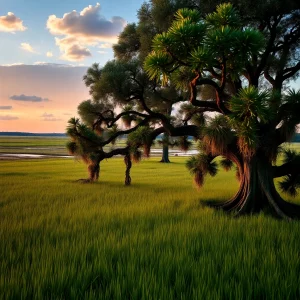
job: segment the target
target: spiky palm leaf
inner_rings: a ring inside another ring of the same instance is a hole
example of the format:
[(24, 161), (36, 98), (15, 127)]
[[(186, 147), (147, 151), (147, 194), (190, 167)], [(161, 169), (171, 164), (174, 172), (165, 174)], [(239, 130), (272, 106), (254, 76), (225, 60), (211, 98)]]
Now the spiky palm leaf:
[(196, 23), (200, 21), (198, 20), (201, 20), (201, 16), (198, 10), (193, 9), (193, 10), (186, 8), (181, 8), (183, 9), (179, 9), (175, 14), (175, 16), (174, 16), (176, 21), (182, 21), (186, 19), (188, 19), (192, 22)]
[(203, 143), (206, 144), (206, 149), (209, 149), (212, 155), (214, 155), (225, 154), (227, 150), (228, 144), (232, 141), (233, 137), (233, 134), (225, 117), (223, 116), (217, 116), (214, 118), (210, 120), (212, 121), (206, 125), (208, 126), (203, 127), (202, 130), (203, 139)]
[(237, 28), (241, 26), (241, 20), (237, 11), (230, 3), (225, 3), (218, 5), (215, 12), (211, 13), (206, 16), (206, 21), (210, 24), (215, 27), (220, 27), (229, 26), (235, 28)]
[(283, 151), (283, 162), (284, 164), (288, 163), (292, 163), (294, 166), (298, 166), (299, 171), (295, 173), (294, 171), (292, 174), (288, 174), (283, 178), (281, 182), (279, 182), (280, 188), (282, 191), (294, 197), (297, 195), (300, 189), (300, 154), (293, 150), (287, 149)]
[(233, 162), (229, 159), (222, 159), (220, 162), (221, 167), (226, 171), (227, 171), (231, 170), (233, 166)]
[(130, 152), (132, 161), (136, 163), (141, 161), (142, 156), (142, 152), (137, 148), (131, 148), (131, 151)]
[(200, 154), (196, 156), (193, 156), (187, 160), (186, 165), (192, 175), (194, 175), (194, 180), (197, 186), (200, 187), (203, 185), (204, 181), (204, 176), (208, 174), (212, 176), (216, 175), (218, 170), (217, 165), (217, 163), (213, 161), (213, 157), (210, 156), (205, 154)]
[(279, 184), (281, 191), (288, 194), (293, 197), (295, 197), (298, 195), (300, 187), (300, 174), (298, 175), (286, 175), (280, 183), (279, 181)]
[(70, 141), (68, 142), (67, 142), (66, 146), (68, 151), (71, 155), (75, 155), (78, 154), (78, 144), (74, 141)]
[(136, 130), (130, 134), (129, 134), (127, 142), (131, 147), (139, 148), (137, 147), (143, 146), (144, 150), (144, 155), (147, 157), (149, 157), (150, 153), (150, 149), (153, 144), (153, 141), (151, 137), (151, 132), (152, 134), (153, 129), (147, 126), (141, 126)]
[(181, 150), (186, 152), (186, 150), (187, 152), (192, 145), (192, 143), (193, 142), (189, 141), (188, 136), (183, 136), (179, 137), (178, 141), (178, 145)]
[(241, 89), (238, 94), (230, 99), (230, 109), (232, 112), (232, 118), (238, 118), (238, 120), (244, 123), (249, 123), (254, 120), (262, 123), (266, 123), (271, 117), (274, 112), (270, 111), (268, 104), (271, 95), (268, 91), (264, 91), (260, 92), (258, 89), (253, 86), (252, 86)]

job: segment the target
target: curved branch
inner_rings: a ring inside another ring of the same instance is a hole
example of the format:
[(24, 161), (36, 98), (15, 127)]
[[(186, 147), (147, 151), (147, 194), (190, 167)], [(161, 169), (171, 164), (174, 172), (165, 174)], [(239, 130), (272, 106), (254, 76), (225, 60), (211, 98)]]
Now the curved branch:
[[(150, 116), (136, 111), (126, 111), (124, 112), (123, 112), (118, 115), (114, 118), (112, 118), (104, 120), (107, 124), (108, 128), (112, 127), (119, 119), (126, 115), (128, 115), (132, 114), (137, 116), (146, 118)], [(110, 122), (112, 123), (109, 123)]]
[[(190, 97), (190, 103), (194, 105), (194, 106), (203, 107), (207, 107), (215, 109), (216, 112), (219, 112), (225, 114), (229, 114), (230, 112), (225, 106), (223, 102), (222, 98), (224, 94), (221, 88), (216, 82), (211, 79), (207, 78), (201, 78), (200, 72), (190, 83), (191, 96)], [(213, 87), (215, 89), (216, 93), (216, 98), (217, 98), (216, 102), (214, 102), (200, 101), (196, 99), (197, 95), (197, 86), (201, 86), (202, 85), (209, 85)]]
[(130, 133), (134, 131), (141, 126), (145, 125), (152, 119), (149, 117), (147, 117), (138, 124), (135, 126), (127, 130), (122, 130), (117, 132), (104, 142), (103, 141), (102, 146), (104, 146), (110, 143), (114, 140), (121, 135), (129, 134)]
[(283, 81), (291, 77), (297, 73), (300, 69), (300, 62), (299, 62), (293, 67), (287, 68), (284, 70), (283, 71), (284, 74), (282, 80), (283, 78)]
[(103, 152), (105, 151), (98, 152), (103, 155), (103, 159), (110, 158), (117, 155), (127, 155), (129, 152), (130, 148), (129, 146), (125, 146), (127, 147), (114, 149), (109, 152)]

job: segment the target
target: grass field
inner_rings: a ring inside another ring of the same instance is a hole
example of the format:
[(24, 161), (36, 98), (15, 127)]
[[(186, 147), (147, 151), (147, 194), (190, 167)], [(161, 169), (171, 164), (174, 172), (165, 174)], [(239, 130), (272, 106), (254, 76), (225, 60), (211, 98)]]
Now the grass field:
[[(0, 161), (0, 299), (200, 299), (300, 299), (300, 222), (279, 221), (263, 214), (250, 217), (234, 218), (202, 206), (201, 200), (224, 200), (232, 196), (237, 188), (233, 173), (222, 173), (215, 178), (208, 179), (203, 190), (197, 191), (193, 186), (191, 178), (184, 165), (185, 158), (172, 158), (173, 163), (167, 165), (158, 163), (154, 158), (133, 166), (132, 173), (132, 186), (124, 187), (124, 162), (118, 158), (103, 162), (100, 183), (83, 185), (74, 180), (87, 177), (85, 165), (70, 159)], [(294, 199), (295, 203), (300, 203), (300, 199)]]

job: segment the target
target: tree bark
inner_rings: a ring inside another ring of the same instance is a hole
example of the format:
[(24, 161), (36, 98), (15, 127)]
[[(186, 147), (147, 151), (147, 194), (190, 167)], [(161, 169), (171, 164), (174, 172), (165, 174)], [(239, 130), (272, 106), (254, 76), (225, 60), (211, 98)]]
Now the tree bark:
[(131, 170), (132, 164), (130, 155), (129, 153), (124, 156), (124, 162), (126, 166), (125, 175), (125, 185), (130, 185), (131, 183), (130, 168)]
[(169, 135), (165, 133), (163, 135), (163, 142), (162, 153), (162, 157), (160, 161), (160, 162), (165, 163), (170, 163), (169, 156)]
[(248, 160), (244, 160), (238, 167), (240, 171), (240, 183), (239, 190), (233, 198), (223, 203), (207, 203), (211, 206), (219, 208), (234, 213), (238, 216), (242, 215), (258, 213), (262, 211), (269, 211), (278, 218), (287, 219), (300, 219), (300, 206), (284, 201), (279, 194), (276, 189), (274, 181), (274, 176), (271, 164), (265, 156), (256, 155)]
[(95, 162), (91, 163), (88, 167), (89, 177), (89, 181), (92, 182), (97, 181), (99, 179), (100, 171), (100, 162), (96, 161), (98, 162)]

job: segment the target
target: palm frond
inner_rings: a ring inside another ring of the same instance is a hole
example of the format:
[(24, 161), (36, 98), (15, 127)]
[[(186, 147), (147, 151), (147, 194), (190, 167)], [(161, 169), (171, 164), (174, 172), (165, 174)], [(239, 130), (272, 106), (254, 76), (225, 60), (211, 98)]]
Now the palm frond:
[(217, 116), (206, 126), (202, 128), (203, 142), (206, 146), (207, 149), (210, 149), (211, 154), (214, 155), (225, 154), (227, 150), (228, 144), (232, 141), (233, 135), (233, 134), (228, 124), (226, 119), (222, 116)]
[(231, 170), (233, 166), (233, 162), (229, 159), (222, 159), (220, 162), (221, 167), (226, 171), (227, 171)]
[(189, 170), (192, 175), (194, 175), (194, 180), (197, 186), (200, 187), (203, 185), (204, 181), (204, 176), (207, 174), (214, 176), (216, 175), (218, 170), (217, 165), (217, 163), (213, 161), (213, 157), (210, 156), (205, 154), (198, 154), (200, 155), (190, 157), (187, 161), (186, 164), (187, 169)]
[(66, 147), (68, 151), (71, 155), (75, 155), (78, 154), (78, 144), (74, 141), (69, 141), (68, 143), (67, 141)]
[(142, 156), (142, 152), (137, 148), (131, 148), (131, 153), (130, 151), (132, 161), (136, 163), (141, 161)]
[(289, 175), (285, 176), (281, 182), (279, 182), (279, 184), (281, 191), (288, 194), (293, 197), (295, 197), (298, 195), (300, 188), (300, 174), (296, 175)]
[(188, 136), (182, 136), (180, 137), (179, 137), (178, 141), (178, 145), (181, 150), (186, 152), (186, 150), (187, 152), (192, 145), (192, 142), (188, 140)]
[(206, 16), (206, 21), (210, 24), (216, 27), (228, 26), (237, 28), (241, 26), (241, 20), (237, 11), (232, 5), (231, 3), (224, 3), (219, 5), (218, 5), (215, 12), (211, 13)]

